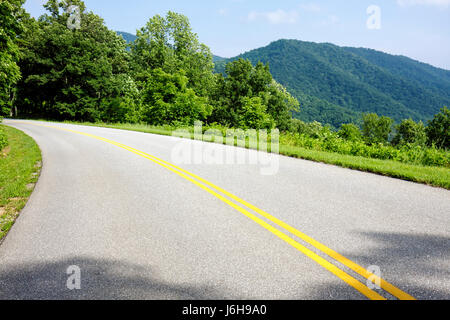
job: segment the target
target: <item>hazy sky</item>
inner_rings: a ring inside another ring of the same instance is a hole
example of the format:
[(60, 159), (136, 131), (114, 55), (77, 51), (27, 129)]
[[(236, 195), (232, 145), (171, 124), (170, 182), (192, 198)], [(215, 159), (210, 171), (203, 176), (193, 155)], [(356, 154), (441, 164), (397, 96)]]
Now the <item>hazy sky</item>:
[[(264, 46), (275, 40), (282, 38), (319, 42), (328, 42), (340, 45), (372, 48), (394, 54), (400, 54), (450, 70), (450, 0), (313, 0), (309, 1), (295, 0), (274, 1), (258, 0), (201, 0), (196, 1), (176, 0), (153, 1), (149, 0), (85, 0), (88, 9), (101, 16), (109, 28), (118, 31), (125, 31), (133, 34), (147, 22), (150, 17), (156, 14), (164, 15), (169, 10), (184, 14), (189, 17), (194, 31), (198, 34), (201, 41), (209, 46), (214, 54), (225, 57), (231, 57), (258, 47)], [(42, 5), (45, 0), (27, 0), (25, 7), (35, 18), (44, 12)], [(380, 9), (379, 20), (376, 9), (368, 10), (373, 4)]]

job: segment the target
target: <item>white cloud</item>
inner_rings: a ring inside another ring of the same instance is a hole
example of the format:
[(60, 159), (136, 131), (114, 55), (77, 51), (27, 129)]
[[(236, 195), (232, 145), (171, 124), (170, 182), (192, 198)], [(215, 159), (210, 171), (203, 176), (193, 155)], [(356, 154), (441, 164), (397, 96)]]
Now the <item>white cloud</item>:
[(311, 13), (315, 14), (323, 12), (322, 7), (313, 1), (308, 3), (303, 3), (297, 6), (293, 10), (287, 11), (282, 9), (278, 9), (273, 11), (261, 12), (253, 11), (248, 14), (247, 21), (265, 20), (271, 24), (293, 24), (297, 22), (301, 14)]
[(248, 21), (252, 22), (260, 19), (268, 21), (271, 24), (293, 24), (297, 22), (299, 17), (299, 13), (295, 10), (290, 11), (286, 11), (279, 9), (274, 11), (268, 12), (258, 12), (254, 11), (250, 12), (247, 18)]
[(403, 6), (407, 6), (424, 5), (433, 6), (446, 7), (450, 6), (450, 0), (397, 0), (398, 5)]

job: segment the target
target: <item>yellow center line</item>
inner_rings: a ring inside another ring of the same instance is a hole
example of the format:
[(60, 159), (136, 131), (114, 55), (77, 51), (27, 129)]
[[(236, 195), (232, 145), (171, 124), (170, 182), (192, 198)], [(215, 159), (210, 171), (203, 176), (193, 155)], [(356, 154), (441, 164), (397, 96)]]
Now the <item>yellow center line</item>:
[(221, 195), (201, 183), (203, 183), (218, 191), (248, 208), (256, 212), (270, 221), (286, 230), (342, 264), (348, 267), (363, 277), (380, 283), (382, 288), (396, 297), (403, 300), (414, 300), (414, 298), (381, 278), (329, 248), (280, 220), (223, 189), (196, 175), (166, 161), (153, 156), (141, 151), (114, 141), (87, 133), (77, 131), (58, 127), (31, 123), (27, 122), (22, 123), (46, 127), (70, 132), (90, 137), (117, 146), (147, 159), (163, 167), (180, 176), (201, 188), (235, 209), (263, 227), (295, 248), (335, 275), (370, 299), (379, 300), (386, 300), (386, 299), (337, 267), (285, 234), (243, 208)]

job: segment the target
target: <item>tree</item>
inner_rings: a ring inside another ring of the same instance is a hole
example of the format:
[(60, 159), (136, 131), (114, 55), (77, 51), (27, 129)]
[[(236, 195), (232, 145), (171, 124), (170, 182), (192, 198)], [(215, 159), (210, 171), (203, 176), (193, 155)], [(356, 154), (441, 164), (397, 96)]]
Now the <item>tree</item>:
[(185, 70), (185, 75), (188, 79), (188, 87), (193, 89), (197, 95), (207, 97), (214, 83), (212, 55), (208, 47), (199, 42), (197, 34), (193, 33), (188, 19), (186, 16), (169, 11), (165, 18), (158, 15), (151, 18), (146, 25), (137, 32), (137, 39), (131, 47), (133, 58), (136, 77), (141, 81), (146, 79), (151, 70), (158, 68), (169, 74), (173, 74), (181, 70)]
[(394, 122), (391, 118), (383, 116), (381, 117), (374, 113), (364, 115), (363, 120), (363, 124), (362, 133), (367, 142), (371, 144), (376, 143), (385, 143), (388, 141), (390, 133), (392, 132), (392, 126)]
[(155, 125), (174, 124), (193, 125), (196, 120), (204, 120), (211, 114), (212, 108), (207, 102), (206, 98), (197, 96), (193, 89), (188, 88), (188, 79), (185, 75), (184, 70), (173, 74), (165, 73), (162, 69), (158, 68), (151, 71), (142, 94), (143, 96), (143, 118), (145, 122)]
[(299, 112), (299, 101), (290, 94), (285, 87), (280, 84), (273, 79), (272, 82), (268, 87), (269, 94), (264, 97), (266, 97), (267, 111), (271, 116), (274, 119), (276, 127), (282, 131), (286, 131), (289, 129), (290, 121), (292, 118), (292, 112)]
[[(19, 64), (24, 75), (18, 86), (18, 97), (19, 115), (31, 117), (41, 117), (58, 120), (105, 121), (115, 121), (122, 122), (135, 117), (136, 111), (139, 107), (134, 97), (139, 96), (132, 78), (128, 75), (129, 55), (126, 50), (126, 42), (113, 31), (108, 29), (101, 18), (94, 14), (85, 12), (85, 6), (82, 0), (61, 1), (49, 0), (44, 6), (48, 12), (37, 20), (31, 19), (26, 20), (26, 31), (20, 40), (21, 56)], [(79, 29), (69, 29), (67, 21), (70, 15), (68, 11), (69, 5), (79, 6), (81, 22)]]
[(422, 146), (425, 145), (427, 137), (426, 135), (425, 128), (422, 122), (417, 123), (411, 119), (403, 120), (396, 128), (397, 133), (392, 142), (393, 145), (413, 144)]
[(239, 125), (240, 128), (245, 129), (257, 129), (255, 130), (264, 129), (270, 129), (274, 127), (274, 121), (270, 115), (266, 111), (266, 105), (264, 105), (262, 99), (259, 97), (248, 98), (250, 97), (243, 97), (243, 103), (241, 111), (240, 109), (241, 115)]
[(209, 118), (210, 122), (214, 122), (233, 127), (239, 126), (246, 122), (246, 112), (254, 109), (248, 107), (250, 103), (254, 107), (258, 106), (259, 113), (267, 114), (261, 118), (270, 119), (274, 120), (264, 123), (271, 123), (283, 130), (288, 130), (292, 116), (291, 111), (297, 110), (299, 104), (297, 100), (292, 97), (283, 86), (274, 81), (270, 73), (269, 66), (262, 63), (261, 62), (253, 66), (249, 60), (239, 59), (226, 64), (226, 77), (221, 74), (216, 76), (216, 85), (212, 95), (211, 95), (214, 106), (213, 115)]
[(352, 123), (348, 124), (343, 124), (341, 127), (340, 131), (338, 132), (338, 136), (343, 139), (350, 141), (360, 141), (362, 138), (362, 136), (360, 128), (356, 125)]
[(17, 37), (23, 30), (22, 18), (24, 14), (22, 7), (24, 0), (2, 0), (0, 3), (0, 115), (9, 115), (12, 99), (15, 84), (18, 82), (21, 76), (19, 68), (17, 64), (19, 54), (19, 50), (16, 41)]
[(426, 131), (427, 136), (429, 145), (435, 145), (440, 148), (449, 149), (450, 147), (450, 111), (447, 107), (441, 108), (441, 112), (435, 115), (434, 119), (429, 122)]

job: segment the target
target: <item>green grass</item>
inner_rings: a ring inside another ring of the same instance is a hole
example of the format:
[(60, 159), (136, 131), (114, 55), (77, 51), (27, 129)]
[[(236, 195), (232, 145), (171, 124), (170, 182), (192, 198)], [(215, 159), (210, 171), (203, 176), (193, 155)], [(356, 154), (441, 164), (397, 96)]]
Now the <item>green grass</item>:
[[(280, 154), (287, 156), (344, 167), (347, 168), (381, 175), (443, 188), (450, 190), (450, 168), (446, 167), (425, 166), (421, 165), (404, 163), (397, 161), (376, 159), (330, 152), (313, 150), (291, 145), (286, 145), (280, 144)], [(74, 124), (110, 128), (118, 129), (170, 136), (175, 128), (168, 126), (152, 126), (141, 124), (115, 124), (93, 123), (65, 122)]]
[(280, 145), (280, 154), (303, 159), (335, 165), (356, 170), (373, 173), (409, 181), (426, 184), (432, 186), (445, 188), (450, 190), (450, 169), (443, 167), (435, 167), (407, 164), (390, 160), (382, 160), (346, 155), (321, 151), (311, 150), (290, 146)]
[[(118, 129), (124, 130), (155, 134), (162, 135), (171, 136), (173, 131), (176, 130), (170, 126), (153, 126), (142, 124), (114, 124), (96, 123), (84, 122), (64, 121), (63, 123), (79, 125), (98, 127)], [(47, 121), (45, 120), (38, 120), (41, 121)], [(52, 122), (54, 121), (49, 121)]]
[(9, 145), (0, 152), (0, 241), (4, 238), (14, 223), (20, 212), (23, 208), (32, 192), (39, 175), (41, 164), (41, 152), (34, 140), (19, 130), (6, 126), (0, 125), (0, 129), (4, 131), (8, 139)]

